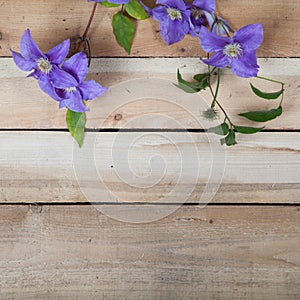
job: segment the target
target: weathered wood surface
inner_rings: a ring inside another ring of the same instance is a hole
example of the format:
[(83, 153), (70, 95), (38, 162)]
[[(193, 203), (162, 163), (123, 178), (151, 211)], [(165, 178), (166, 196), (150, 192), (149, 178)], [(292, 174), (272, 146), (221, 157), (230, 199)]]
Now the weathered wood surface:
[[(186, 128), (199, 129), (203, 128), (205, 121), (202, 116), (202, 112), (208, 108), (212, 100), (209, 90), (196, 94), (187, 94), (177, 88), (172, 84), (176, 81), (176, 71), (179, 67), (185, 79), (190, 79), (192, 74), (206, 72), (206, 67), (198, 58), (174, 59), (155, 58), (151, 59), (116, 59), (92, 59), (89, 77), (110, 88), (106, 94), (89, 103), (90, 110), (87, 114), (87, 128)], [(65, 117), (65, 109), (59, 110), (58, 104), (40, 90), (36, 81), (31, 78), (25, 78), (26, 72), (19, 71), (11, 59), (2, 58), (0, 62), (0, 83), (1, 87), (0, 100), (0, 128), (33, 128), (37, 129), (46, 128), (66, 128)], [(280, 80), (286, 82), (286, 93), (283, 107), (284, 111), (281, 117), (265, 124), (267, 129), (300, 129), (300, 107), (297, 103), (300, 89), (300, 61), (296, 59), (262, 59), (258, 62), (262, 65), (260, 75)], [(250, 80), (263, 90), (270, 91), (278, 90), (280, 85), (256, 79), (246, 80), (234, 76), (228, 71), (224, 71), (225, 75), (222, 78), (219, 98), (234, 122), (238, 124), (257, 126), (243, 118), (237, 116), (238, 113), (253, 110), (268, 109), (277, 107), (279, 101), (267, 101), (257, 98), (251, 91), (249, 85)], [(210, 123), (205, 123), (210, 128)]]
[(175, 213), (155, 223), (143, 224), (127, 224), (110, 219), (90, 206), (2, 206), (0, 212), (0, 298), (5, 299), (117, 299), (283, 299), (298, 299), (300, 282), (300, 240), (299, 207), (240, 207), (232, 206), (208, 207), (201, 209), (197, 207), (182, 207)]
[[(79, 149), (67, 132), (8, 132), (0, 132), (0, 198), (2, 203), (18, 202), (23, 203), (44, 202), (114, 202), (116, 197), (122, 202), (179, 203), (198, 203), (207, 183), (212, 181), (216, 187), (222, 182), (219, 190), (212, 201), (216, 203), (300, 203), (300, 133), (262, 133), (251, 136), (237, 136), (240, 144), (229, 148), (219, 147), (219, 137), (212, 134), (177, 132), (153, 132), (87, 133), (83, 148)], [(79, 184), (88, 197), (88, 201), (80, 191)], [(95, 188), (95, 192), (90, 196), (90, 190)], [(85, 188), (89, 188), (87, 195)]]
[[(0, 20), (0, 29), (2, 33), (2, 39), (0, 43), (0, 56), (10, 56), (9, 48), (18, 49), (20, 38), (26, 28), (30, 28), (35, 39), (42, 49), (46, 50), (65, 39), (74, 36), (82, 35), (92, 8), (92, 4), (87, 4), (85, 0), (69, 0), (65, 1), (55, 0), (50, 1), (46, 0), (24, 1), (19, 0), (13, 1), (1, 1)], [(300, 52), (299, 39), (300, 41), (299, 20), (300, 4), (298, 0), (277, 1), (242, 0), (237, 3), (235, 0), (216, 1), (219, 14), (229, 21), (235, 29), (253, 23), (261, 22), (264, 27), (264, 42), (258, 53), (261, 57), (300, 57)], [(158, 30), (158, 23), (150, 19), (138, 22), (136, 35), (132, 51), (132, 56), (192, 56), (196, 57), (203, 54), (197, 38), (187, 37), (182, 41), (169, 47), (163, 41)], [(91, 31), (91, 42), (93, 56), (126, 56), (125, 51), (119, 47), (113, 36), (111, 25), (112, 16), (118, 9), (108, 9), (99, 5)], [(151, 0), (146, 2), (152, 6), (155, 2)]]

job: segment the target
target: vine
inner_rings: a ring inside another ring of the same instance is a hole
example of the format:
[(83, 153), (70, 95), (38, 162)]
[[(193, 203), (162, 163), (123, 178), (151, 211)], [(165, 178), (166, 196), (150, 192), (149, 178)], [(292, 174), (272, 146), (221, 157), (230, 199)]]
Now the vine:
[[(199, 40), (202, 48), (207, 54), (207, 59), (200, 58), (203, 63), (207, 65), (207, 72), (194, 75), (191, 82), (183, 79), (181, 73), (177, 70), (177, 87), (188, 93), (197, 93), (208, 88), (213, 98), (210, 107), (201, 114), (206, 119), (220, 119), (219, 110), (224, 118), (218, 126), (209, 128), (206, 130), (222, 136), (220, 142), (229, 146), (236, 144), (236, 133), (245, 134), (254, 134), (264, 129), (264, 127), (255, 127), (241, 126), (232, 121), (229, 115), (219, 99), (219, 93), (222, 76), (222, 69), (229, 68), (235, 76), (246, 78), (255, 78), (278, 84), (281, 88), (275, 92), (268, 92), (262, 91), (250, 83), (250, 89), (257, 97), (267, 100), (276, 100), (280, 98), (279, 104), (274, 109), (243, 112), (238, 115), (253, 122), (262, 123), (275, 119), (282, 114), (282, 104), (284, 97), (284, 83), (279, 81), (259, 76), (256, 52), (263, 40), (263, 29), (260, 23), (247, 25), (234, 32), (229, 23), (215, 13), (216, 7), (215, 0), (195, 0), (191, 5), (183, 0), (157, 0), (155, 8), (148, 8), (143, 2), (136, 0), (112, 0), (108, 2), (93, 0), (87, 2), (94, 2), (90, 17), (84, 32), (71, 48), (69, 38), (47, 52), (43, 54), (32, 38), (29, 28), (24, 33), (20, 42), (20, 53), (11, 50), (14, 61), (21, 70), (30, 72), (28, 76), (37, 79), (40, 88), (58, 103), (59, 108), (67, 107), (66, 121), (71, 134), (81, 147), (83, 142), (86, 119), (85, 114), (88, 109), (84, 102), (95, 99), (105, 93), (108, 89), (93, 80), (85, 80), (91, 59), (91, 49), (88, 37), (90, 27), (94, 19), (98, 3), (107, 8), (116, 7), (121, 7), (113, 16), (112, 23), (113, 32), (118, 43), (129, 55), (130, 53), (136, 29), (136, 20), (143, 20), (150, 17), (159, 22), (159, 28), (162, 39), (169, 45), (179, 42), (188, 34)], [(217, 73), (217, 83), (213, 84), (211, 78), (213, 73)], [(68, 52), (70, 56), (67, 60)]]

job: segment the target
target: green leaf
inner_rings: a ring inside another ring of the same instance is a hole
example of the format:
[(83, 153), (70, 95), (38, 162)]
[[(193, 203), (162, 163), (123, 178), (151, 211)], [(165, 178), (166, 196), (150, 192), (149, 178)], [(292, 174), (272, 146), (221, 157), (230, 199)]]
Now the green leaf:
[(263, 92), (255, 87), (250, 83), (251, 88), (254, 93), (259, 97), (264, 99), (271, 100), (277, 99), (283, 92), (284, 91), (283, 87), (280, 91), (276, 92), (268, 93)]
[(195, 80), (196, 78), (200, 78), (199, 79), (197, 82), (189, 82), (184, 80), (181, 75), (179, 69), (177, 71), (177, 76), (178, 84), (176, 84), (174, 85), (188, 93), (196, 93), (206, 88), (209, 83), (209, 74), (206, 73), (205, 75), (201, 80), (200, 77), (197, 77), (199, 75), (203, 75), (205, 74), (198, 74), (194, 76)]
[(105, 2), (100, 2), (100, 4), (104, 6), (109, 8), (113, 7), (117, 7), (121, 5), (120, 4), (112, 3), (104, 1)]
[(253, 134), (258, 132), (262, 130), (263, 129), (265, 128), (263, 127), (257, 128), (253, 127), (239, 126), (234, 125), (234, 129), (238, 132), (244, 134)]
[(219, 125), (218, 126), (212, 127), (208, 129), (207, 128), (207, 132), (212, 132), (219, 135), (223, 135), (223, 136), (228, 134), (229, 132), (229, 127), (227, 123), (223, 123)]
[(146, 12), (141, 4), (136, 0), (131, 0), (131, 1), (125, 4), (124, 6), (127, 13), (132, 17), (139, 20), (143, 20), (148, 18), (149, 16)]
[(239, 116), (241, 116), (253, 121), (260, 122), (265, 122), (274, 119), (282, 114), (282, 107), (280, 106), (276, 109), (249, 112), (239, 114)]
[(194, 79), (199, 82), (203, 82), (201, 81), (206, 80), (209, 78), (209, 73), (204, 73), (200, 74), (197, 74), (193, 76)]
[(237, 144), (236, 140), (235, 139), (235, 134), (234, 130), (230, 130), (228, 134), (225, 138), (220, 139), (221, 145), (226, 144), (227, 146), (231, 146)]
[(114, 15), (112, 21), (113, 31), (117, 41), (125, 50), (129, 55), (130, 53), (133, 39), (135, 32), (135, 28), (133, 24), (127, 17), (123, 15), (121, 11)]
[(85, 113), (81, 112), (75, 112), (71, 110), (68, 109), (67, 112), (66, 116), (66, 120), (69, 131), (73, 137), (77, 142), (80, 148), (81, 147), (83, 143), (85, 124), (86, 120), (85, 115)]

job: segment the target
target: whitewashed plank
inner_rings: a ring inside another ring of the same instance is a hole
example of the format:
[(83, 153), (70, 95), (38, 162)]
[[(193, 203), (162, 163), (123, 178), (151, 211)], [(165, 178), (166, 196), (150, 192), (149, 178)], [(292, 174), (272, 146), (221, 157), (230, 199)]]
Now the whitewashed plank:
[[(192, 74), (206, 71), (204, 66), (197, 58), (173, 59), (156, 58), (148, 59), (135, 58), (127, 59), (114, 59), (94, 59), (92, 63), (89, 78), (94, 79), (111, 89), (105, 95), (89, 103), (91, 111), (87, 113), (88, 121), (87, 128), (203, 128), (205, 121), (202, 116), (202, 112), (210, 105), (211, 96), (207, 90), (199, 94), (187, 94), (176, 88), (173, 84), (176, 80), (176, 71), (178, 66), (186, 79), (190, 79)], [(58, 110), (57, 103), (39, 90), (37, 83), (34, 79), (24, 79), (25, 73), (18, 70), (11, 59), (0, 59), (0, 82), (1, 86), (0, 103), (0, 128), (66, 128), (65, 119), (65, 110)], [(260, 59), (261, 75), (274, 78), (286, 82), (286, 94), (284, 104), (284, 112), (282, 116), (266, 124), (267, 129), (299, 129), (300, 112), (297, 103), (300, 85), (300, 59)], [(253, 110), (275, 108), (279, 103), (272, 101), (266, 101), (258, 98), (250, 91), (249, 80), (238, 78), (225, 71), (221, 84), (220, 99), (233, 121), (241, 125), (255, 125), (237, 115), (238, 113)], [(251, 79), (262, 90), (272, 91), (278, 89), (278, 85), (267, 82)]]
[(300, 239), (299, 208), (295, 207), (225, 206), (200, 208), (184, 206), (175, 213), (155, 223), (141, 224), (131, 224), (119, 222), (111, 219), (89, 206), (20, 206), (2, 206), (0, 212), (0, 297), (4, 299), (24, 298), (29, 299), (97, 299), (101, 298), (110, 299), (221, 299), (298, 299), (300, 280), (300, 259), (299, 255)]
[(149, 132), (87, 133), (83, 148), (79, 150), (72, 140), (69, 134), (64, 132), (0, 132), (0, 202), (78, 202), (87, 201), (79, 189), (78, 182), (86, 194), (86, 185), (90, 188), (87, 200), (99, 202), (127, 201), (132, 202), (146, 202), (199, 203), (204, 187), (208, 187), (207, 182), (212, 183), (216, 189), (221, 182), (219, 190), (211, 202), (217, 203), (299, 203), (300, 195), (300, 133), (263, 133), (250, 136), (239, 136), (240, 145), (224, 149), (210, 134), (210, 145), (206, 133), (166, 132)]

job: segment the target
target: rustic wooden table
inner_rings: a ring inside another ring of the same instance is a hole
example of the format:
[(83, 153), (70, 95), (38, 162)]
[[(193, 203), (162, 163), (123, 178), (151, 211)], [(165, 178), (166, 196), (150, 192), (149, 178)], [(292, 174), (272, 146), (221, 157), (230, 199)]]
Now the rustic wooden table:
[[(111, 88), (110, 92), (89, 104), (86, 139), (83, 148), (79, 151), (65, 128), (65, 110), (58, 110), (57, 105), (38, 89), (35, 80), (24, 78), (24, 73), (18, 70), (10, 57), (10, 48), (18, 51), (20, 37), (26, 28), (30, 28), (33, 36), (42, 49), (46, 50), (65, 39), (82, 33), (90, 11), (85, 1), (71, 0), (0, 1), (0, 85), (0, 299), (286, 299), (300, 299), (300, 110), (299, 105), (300, 77), (300, 43), (299, 16), (300, 2), (296, 0), (218, 1), (218, 11), (237, 28), (250, 23), (263, 22), (265, 34), (263, 45), (258, 52), (261, 74), (287, 82), (283, 116), (268, 123), (263, 132), (252, 136), (240, 136), (238, 145), (223, 150), (215, 157), (214, 166), (218, 171), (215, 187), (220, 183), (218, 191), (205, 207), (198, 205), (205, 183), (205, 177), (190, 178), (196, 165), (193, 159), (186, 162), (177, 149), (189, 154), (189, 149), (194, 148), (198, 156), (211, 161), (211, 149), (207, 143), (206, 133), (200, 130), (202, 102), (178, 90), (178, 95), (172, 89), (178, 67), (187, 79), (203, 68), (198, 58), (202, 54), (197, 39), (188, 38), (168, 48), (161, 39), (155, 22), (150, 19), (139, 23), (131, 56), (127, 57), (114, 40), (110, 23), (114, 9), (98, 8), (92, 30), (91, 44), (93, 57), (89, 77)], [(221, 95), (223, 103), (235, 120), (243, 124), (249, 124), (237, 116), (237, 112), (273, 107), (272, 103), (254, 98), (247, 88), (249, 81), (236, 78), (228, 72), (224, 76)], [(103, 185), (96, 192), (96, 204), (91, 205), (83, 187), (84, 181), (93, 182), (84, 164), (86, 158), (91, 160), (91, 144), (97, 155), (95, 160)], [(122, 158), (127, 149), (130, 166), (124, 165)], [(162, 157), (166, 166), (164, 170), (154, 156)], [(274, 88), (270, 83), (259, 83), (261, 88)], [(183, 168), (185, 171), (178, 182), (177, 176)], [(128, 203), (116, 203), (113, 196)], [(170, 213), (153, 220), (169, 209)], [(166, 196), (175, 188), (171, 198)], [(209, 166), (204, 164), (204, 169), (210, 171)]]

